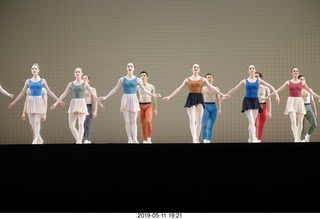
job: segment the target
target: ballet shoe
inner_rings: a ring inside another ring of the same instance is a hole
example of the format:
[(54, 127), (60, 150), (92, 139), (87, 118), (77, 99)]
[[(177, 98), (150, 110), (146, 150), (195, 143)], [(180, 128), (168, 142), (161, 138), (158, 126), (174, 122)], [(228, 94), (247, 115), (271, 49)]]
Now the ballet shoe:
[(44, 142), (45, 141), (41, 138), (39, 138), (37, 142), (39, 144), (43, 144)]
[(307, 134), (305, 136), (305, 142), (310, 142), (310, 139), (311, 135)]

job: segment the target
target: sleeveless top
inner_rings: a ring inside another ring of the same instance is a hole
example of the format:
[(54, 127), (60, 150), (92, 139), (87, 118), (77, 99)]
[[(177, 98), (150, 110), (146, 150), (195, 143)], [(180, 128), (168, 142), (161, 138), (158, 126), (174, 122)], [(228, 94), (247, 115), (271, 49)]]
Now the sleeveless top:
[(298, 82), (300, 83), (295, 83), (291, 82), (291, 79), (289, 82), (289, 96), (292, 97), (301, 97), (302, 87), (303, 87), (302, 85), (302, 81)]
[(127, 80), (126, 77), (123, 77), (123, 90), (124, 94), (136, 94), (137, 86), (137, 77), (135, 77), (135, 78), (131, 80)]
[(30, 96), (41, 96), (42, 94), (42, 79), (41, 79), (37, 82), (32, 82), (32, 81), (30, 78), (29, 80)]
[(83, 81), (83, 83), (79, 85), (75, 85), (72, 81), (71, 88), (72, 94), (72, 98), (84, 98), (85, 83)]
[(188, 78), (188, 84), (189, 92), (192, 93), (201, 93), (202, 88), (204, 81), (203, 83), (203, 78), (198, 79), (200, 80), (194, 81), (196, 80), (190, 80), (192, 79)]
[(249, 82), (247, 78), (246, 81), (246, 86), (245, 84), (246, 92), (245, 97), (250, 98), (258, 98), (258, 91), (259, 85), (258, 80), (257, 78), (255, 82)]

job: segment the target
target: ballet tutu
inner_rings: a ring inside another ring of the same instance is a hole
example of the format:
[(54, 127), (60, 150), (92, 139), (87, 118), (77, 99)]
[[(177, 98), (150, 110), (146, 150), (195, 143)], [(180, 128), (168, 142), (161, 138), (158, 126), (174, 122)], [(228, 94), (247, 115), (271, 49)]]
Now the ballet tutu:
[(43, 96), (29, 96), (28, 99), (27, 107), (26, 109), (26, 113), (31, 113), (42, 114), (46, 113), (46, 110), (44, 101), (42, 97)]
[(260, 105), (259, 100), (258, 98), (252, 98), (244, 97), (242, 105), (242, 109), (241, 111), (242, 113), (246, 111), (246, 110), (257, 109), (259, 113), (263, 112), (263, 111)]
[(185, 104), (184, 107), (190, 108), (189, 107), (199, 104), (202, 104), (204, 108), (204, 99), (202, 93), (189, 93)]
[(87, 108), (86, 102), (84, 98), (72, 98), (70, 102), (69, 109), (68, 108), (68, 113), (76, 113), (89, 115)]
[(120, 112), (123, 112), (125, 110), (129, 111), (136, 112), (140, 111), (140, 107), (138, 99), (136, 94), (123, 94), (121, 101), (120, 110)]
[(291, 97), (289, 96), (287, 100), (286, 106), (284, 114), (287, 115), (288, 115), (289, 112), (293, 112), (300, 113), (305, 115), (306, 113), (304, 102), (302, 97)]

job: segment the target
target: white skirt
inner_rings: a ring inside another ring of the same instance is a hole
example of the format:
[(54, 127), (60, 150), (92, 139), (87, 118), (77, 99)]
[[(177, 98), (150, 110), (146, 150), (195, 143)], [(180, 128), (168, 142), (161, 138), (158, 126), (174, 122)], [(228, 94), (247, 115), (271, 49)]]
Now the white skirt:
[(84, 98), (72, 98), (70, 102), (69, 109), (68, 108), (68, 113), (77, 113), (84, 114), (88, 115), (89, 114), (87, 108), (86, 102)]
[(289, 112), (293, 112), (303, 114), (305, 115), (306, 113), (306, 111), (303, 99), (302, 97), (291, 97), (289, 96), (287, 100), (286, 106), (284, 114), (287, 115), (288, 115)]
[(28, 98), (26, 110), (26, 113), (30, 113), (43, 114), (46, 112), (45, 104), (43, 99), (42, 96), (29, 96)]
[(140, 107), (138, 99), (136, 94), (123, 94), (121, 101), (120, 110), (120, 112), (123, 112), (125, 110), (136, 112), (140, 111)]

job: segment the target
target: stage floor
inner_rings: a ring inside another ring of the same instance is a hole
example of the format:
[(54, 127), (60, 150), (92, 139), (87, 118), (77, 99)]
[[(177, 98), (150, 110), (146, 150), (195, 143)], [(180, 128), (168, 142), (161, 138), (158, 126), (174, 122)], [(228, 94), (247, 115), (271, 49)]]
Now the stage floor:
[(256, 144), (242, 143), (230, 144), (224, 143), (202, 144), (99, 144), (83, 145), (71, 144), (17, 145), (0, 145), (0, 151), (1, 197), (4, 203), (0, 205), (0, 212), (319, 212), (320, 182), (319, 172), (320, 163), (318, 142), (306, 143), (285, 143), (262, 143)]

